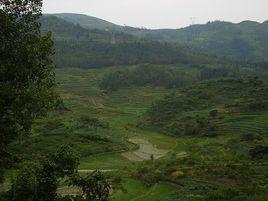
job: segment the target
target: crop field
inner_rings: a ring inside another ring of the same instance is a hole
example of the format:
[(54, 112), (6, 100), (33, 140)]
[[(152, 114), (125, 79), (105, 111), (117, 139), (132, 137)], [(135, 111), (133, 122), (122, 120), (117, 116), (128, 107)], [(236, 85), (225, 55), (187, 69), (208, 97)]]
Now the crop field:
[(123, 153), (122, 155), (132, 161), (140, 161), (154, 159), (158, 159), (164, 156), (168, 153), (168, 150), (159, 149), (146, 140), (138, 138), (132, 138), (128, 141), (139, 146), (138, 150), (137, 150), (130, 152)]
[(169, 194), (175, 191), (176, 191), (176, 187), (167, 184), (159, 183), (155, 184), (154, 186), (150, 187), (149, 188), (145, 186), (139, 181), (131, 179), (127, 179), (123, 181), (123, 189), (116, 191), (112, 197), (112, 200), (117, 201), (123, 201), (127, 200), (132, 201), (154, 201), (163, 198)]

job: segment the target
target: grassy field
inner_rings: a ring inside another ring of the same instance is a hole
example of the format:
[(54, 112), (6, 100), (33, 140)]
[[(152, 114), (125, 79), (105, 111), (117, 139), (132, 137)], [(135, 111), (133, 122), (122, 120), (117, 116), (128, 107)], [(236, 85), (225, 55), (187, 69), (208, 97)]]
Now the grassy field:
[(176, 188), (170, 185), (159, 183), (156, 184), (151, 187), (148, 187), (144, 186), (144, 184), (137, 180), (131, 179), (125, 179), (122, 184), (124, 189), (117, 190), (112, 196), (112, 200), (117, 201), (127, 201), (125, 200), (134, 201), (154, 201), (163, 198), (173, 192), (177, 190)]

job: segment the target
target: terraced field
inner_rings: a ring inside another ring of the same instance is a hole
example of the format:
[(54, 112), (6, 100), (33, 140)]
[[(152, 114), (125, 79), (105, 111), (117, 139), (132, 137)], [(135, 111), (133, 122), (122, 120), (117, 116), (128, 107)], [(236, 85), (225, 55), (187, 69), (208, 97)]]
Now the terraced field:
[[(32, 154), (43, 153), (53, 153), (58, 146), (65, 143), (74, 147), (80, 156), (79, 170), (82, 175), (97, 169), (107, 174), (112, 173), (121, 177), (123, 181), (121, 186), (114, 188), (112, 192), (112, 201), (154, 201), (158, 200), (179, 201), (189, 201), (189, 194), (198, 198), (205, 197), (208, 191), (212, 192), (222, 186), (226, 188), (237, 185), (244, 185), (244, 181), (250, 182), (248, 174), (258, 182), (267, 183), (263, 176), (267, 170), (267, 164), (264, 159), (251, 159), (248, 151), (256, 145), (265, 145), (268, 132), (268, 112), (234, 113), (229, 114), (222, 110), (223, 105), (211, 104), (211, 108), (202, 108), (177, 114), (187, 119), (198, 117), (206, 118), (212, 109), (218, 109), (219, 115), (213, 120), (218, 125), (217, 136), (211, 137), (187, 135), (171, 135), (152, 127), (142, 127), (141, 119), (154, 100), (160, 99), (174, 90), (151, 86), (131, 87), (108, 93), (103, 92), (98, 85), (102, 76), (106, 73), (123, 67), (116, 68), (87, 70), (75, 69), (57, 69), (58, 90), (63, 100), (65, 106), (68, 110), (49, 114), (46, 118), (38, 120), (34, 126), (32, 135), (24, 142), (20, 142), (14, 145), (14, 151), (19, 157), (32, 158)], [(63, 182), (58, 190), (63, 195), (79, 193), (78, 189), (70, 188)], [(261, 136), (262, 140), (242, 142), (240, 137), (245, 134), (255, 134)], [(91, 128), (87, 122), (93, 117), (97, 119), (103, 127)], [(9, 189), (13, 175), (11, 170), (7, 176), (7, 181), (2, 189)], [(24, 152), (18, 152), (23, 148)]]
[(122, 153), (122, 155), (132, 161), (137, 161), (152, 160), (161, 158), (167, 154), (169, 150), (165, 150), (156, 148), (157, 147), (146, 140), (138, 138), (132, 138), (128, 141), (139, 146), (138, 150), (133, 151), (124, 153)]
[(166, 184), (162, 183), (158, 183), (151, 187), (145, 187), (140, 181), (132, 179), (127, 179), (123, 181), (123, 185), (125, 189), (116, 191), (113, 195), (112, 198), (113, 201), (127, 201), (125, 200), (132, 201), (155, 201), (159, 199), (163, 198), (171, 193), (176, 191), (177, 189), (176, 187)]
[(256, 114), (242, 114), (235, 116), (232, 117), (232, 119), (226, 121), (230, 128), (239, 133), (252, 134), (268, 135), (268, 113), (258, 113)]

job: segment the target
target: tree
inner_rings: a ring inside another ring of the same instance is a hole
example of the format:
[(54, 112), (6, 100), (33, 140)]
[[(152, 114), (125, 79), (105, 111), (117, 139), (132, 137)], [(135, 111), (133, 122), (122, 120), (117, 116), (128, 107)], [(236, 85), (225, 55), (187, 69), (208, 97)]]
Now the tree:
[(63, 178), (67, 176), (71, 176), (77, 173), (77, 169), (79, 164), (78, 161), (79, 161), (77, 156), (71, 148), (67, 146), (62, 146), (54, 155), (48, 156), (37, 162), (26, 162), (22, 164), (12, 185), (12, 188), (10, 192), (10, 200), (17, 201), (53, 201), (58, 199), (59, 197), (57, 194), (58, 180)]
[(85, 116), (83, 117), (81, 117), (80, 120), (80, 126), (79, 124), (80, 127), (87, 126), (85, 127), (90, 128), (93, 129), (96, 133), (98, 128), (99, 127), (104, 127), (98, 118), (92, 117), (94, 118)]
[(49, 108), (53, 106), (55, 97), (54, 88), (55, 83), (53, 70), (54, 66), (50, 56), (54, 53), (52, 46), (51, 33), (42, 36), (40, 32), (40, 24), (38, 20), (41, 15), (42, 0), (1, 0), (0, 3), (0, 183), (3, 172), (4, 166), (8, 157), (7, 145), (19, 136), (23, 136), (30, 132), (32, 124), (35, 118), (45, 114)]
[(31, 197), (33, 201), (36, 194), (36, 172), (37, 168), (38, 168), (36, 164), (27, 162), (27, 163), (22, 164), (18, 171), (17, 172), (17, 176), (12, 184), (11, 199), (15, 201), (28, 201)]
[(216, 118), (218, 115), (218, 110), (214, 109), (216, 110), (211, 110), (209, 113), (209, 114), (212, 118)]
[(88, 175), (84, 178), (83, 178), (78, 175), (77, 175), (72, 179), (73, 181), (73, 185), (77, 186), (78, 187), (82, 190), (82, 194), (83, 200), (88, 201), (108, 201), (109, 199), (110, 192), (111, 186), (106, 177), (99, 171), (94, 171), (94, 172)]

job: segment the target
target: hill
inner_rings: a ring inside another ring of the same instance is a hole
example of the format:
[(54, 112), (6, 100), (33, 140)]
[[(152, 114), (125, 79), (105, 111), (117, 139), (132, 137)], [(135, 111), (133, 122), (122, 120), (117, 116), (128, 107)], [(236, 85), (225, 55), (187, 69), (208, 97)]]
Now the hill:
[(78, 24), (88, 29), (94, 29), (96, 28), (104, 30), (109, 30), (131, 34), (140, 38), (164, 42), (177, 43), (188, 46), (198, 52), (205, 52), (227, 57), (234, 60), (238, 60), (246, 62), (268, 62), (268, 22), (261, 23), (250, 21), (245, 21), (237, 24), (228, 22), (217, 21), (199, 25), (193, 25), (185, 28), (177, 29), (161, 29), (157, 30), (143, 29), (116, 25), (99, 19), (84, 15), (72, 14), (57, 14), (57, 16), (70, 22)]
[(98, 18), (85, 15), (81, 14), (65, 13), (61, 13), (63, 14), (51, 14), (54, 16), (58, 17), (74, 24), (78, 24), (85, 28), (90, 29), (96, 29), (114, 31), (119, 31), (121, 27), (122, 26), (117, 25), (112, 23)]
[(58, 67), (63, 67), (94, 68), (99, 67), (119, 65), (127, 65), (141, 63), (170, 63), (183, 62), (183, 54), (180, 48), (166, 44), (138, 39), (128, 34), (120, 33), (110, 33), (112, 32), (97, 29), (91, 30), (86, 29), (79, 25), (71, 23), (54, 16), (45, 16), (41, 19), (42, 27), (42, 32), (45, 33), (51, 31), (53, 36), (56, 50), (56, 54), (54, 59)]
[(96, 42), (115, 43), (128, 42), (132, 42), (137, 40), (132, 35), (121, 33), (111, 33), (111, 32), (100, 29), (90, 29), (90, 30), (85, 28), (79, 24), (72, 23), (70, 22), (55, 16), (50, 15), (46, 15), (42, 17), (40, 21), (42, 25), (42, 33), (46, 33), (50, 31), (51, 31), (56, 42), (57, 41), (81, 41)]
[[(51, 31), (54, 39), (56, 54), (54, 60), (58, 67), (92, 68), (119, 65), (131, 65), (147, 63), (154, 64), (173, 64), (178, 63), (192, 65), (200, 65), (206, 63), (214, 64), (219, 62), (217, 58), (202, 54), (194, 54), (187, 48), (179, 45), (149, 40), (138, 38), (132, 35), (120, 32), (113, 32), (95, 29), (87, 29), (78, 24), (74, 24), (58, 17), (48, 15), (50, 16), (44, 16), (41, 20), (43, 33)], [(225, 61), (219, 61), (221, 62), (228, 63)]]
[(204, 51), (208, 53), (211, 53), (228, 57), (232, 59), (250, 62), (255, 61), (267, 61), (268, 55), (267, 56), (268, 44), (268, 28), (267, 23), (260, 23), (248, 21), (243, 22), (236, 24), (233, 23), (216, 21), (217, 22), (211, 22), (204, 25), (195, 25), (181, 29), (173, 31), (169, 31), (161, 34), (147, 34), (147, 38), (154, 38), (157, 36), (163, 40), (173, 42), (177, 42), (182, 44), (186, 44), (191, 47), (199, 51)]
[[(221, 131), (228, 129), (223, 123), (232, 116), (239, 114), (240, 117), (244, 114), (262, 112), (268, 110), (268, 89), (267, 84), (255, 78), (245, 78), (241, 79), (227, 78), (217, 80), (205, 81), (168, 95), (163, 99), (154, 102), (147, 112), (145, 118), (148, 124), (152, 126), (160, 129), (165, 132), (169, 132), (178, 135), (212, 135), (223, 132)], [(266, 127), (263, 129), (261, 134), (265, 134)]]

